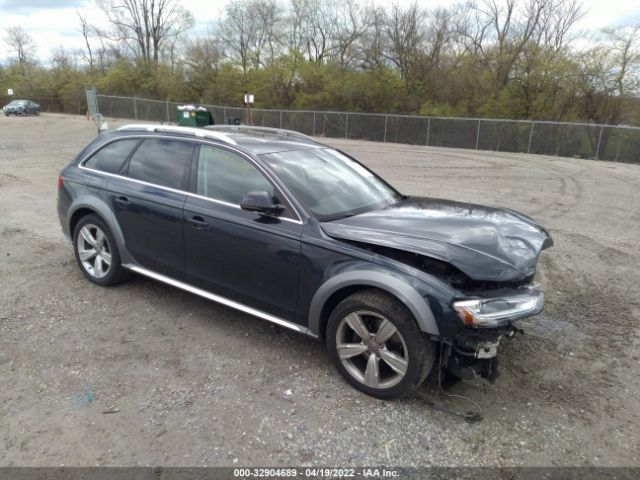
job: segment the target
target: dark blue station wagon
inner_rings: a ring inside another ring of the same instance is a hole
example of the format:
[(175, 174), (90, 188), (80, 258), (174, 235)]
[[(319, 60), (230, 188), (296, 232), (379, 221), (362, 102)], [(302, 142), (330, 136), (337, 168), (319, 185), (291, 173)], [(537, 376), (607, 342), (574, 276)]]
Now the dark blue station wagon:
[(380, 398), (395, 398), (411, 393), (433, 371), (438, 379), (497, 378), (497, 350), (503, 338), (515, 334), (514, 321), (541, 312), (544, 297), (533, 281), (540, 252), (553, 244), (547, 231), (525, 215), (509, 210), (450, 201), (403, 195), (370, 170), (346, 154), (294, 131), (238, 126), (199, 129), (154, 125), (130, 125), (99, 135), (61, 172), (58, 183), (58, 213), (64, 234), (71, 240), (79, 268), (88, 280), (103, 287), (120, 283), (134, 272), (163, 282), (323, 341), (338, 371), (357, 389)]

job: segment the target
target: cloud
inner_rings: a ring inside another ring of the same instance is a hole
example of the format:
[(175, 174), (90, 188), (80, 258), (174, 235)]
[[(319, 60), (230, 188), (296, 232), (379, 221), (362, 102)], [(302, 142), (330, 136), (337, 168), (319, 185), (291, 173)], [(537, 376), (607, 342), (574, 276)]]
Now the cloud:
[(47, 10), (71, 8), (78, 7), (86, 3), (86, 0), (57, 0), (53, 1), (49, 0), (0, 0), (0, 11), (9, 14), (28, 14), (38, 10)]

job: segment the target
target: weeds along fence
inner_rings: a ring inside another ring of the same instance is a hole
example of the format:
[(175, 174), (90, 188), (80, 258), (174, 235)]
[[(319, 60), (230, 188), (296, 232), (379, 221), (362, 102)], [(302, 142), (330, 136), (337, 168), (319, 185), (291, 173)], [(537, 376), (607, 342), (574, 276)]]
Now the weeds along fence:
[[(321, 137), (340, 138), (441, 147), (537, 154), (636, 163), (640, 163), (640, 127), (602, 125), (598, 124), (478, 118), (459, 118), (325, 111), (252, 109), (253, 125), (296, 130), (312, 136)], [(98, 110), (105, 117), (169, 123), (176, 122), (176, 108), (180, 103), (119, 96), (97, 95)], [(217, 124), (236, 118), (245, 124), (247, 114), (245, 108), (210, 105), (202, 105), (210, 111)]]

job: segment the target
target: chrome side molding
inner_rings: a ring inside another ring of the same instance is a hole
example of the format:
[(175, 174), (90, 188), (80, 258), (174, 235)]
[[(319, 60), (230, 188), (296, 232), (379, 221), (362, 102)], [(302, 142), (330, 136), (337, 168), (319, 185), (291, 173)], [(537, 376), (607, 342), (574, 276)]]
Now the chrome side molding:
[(133, 264), (123, 264), (123, 267), (139, 274), (161, 282), (181, 289), (207, 299), (224, 305), (270, 322), (301, 333), (307, 334), (308, 330), (292, 322), (285, 320), (262, 311), (212, 293), (147, 269)]

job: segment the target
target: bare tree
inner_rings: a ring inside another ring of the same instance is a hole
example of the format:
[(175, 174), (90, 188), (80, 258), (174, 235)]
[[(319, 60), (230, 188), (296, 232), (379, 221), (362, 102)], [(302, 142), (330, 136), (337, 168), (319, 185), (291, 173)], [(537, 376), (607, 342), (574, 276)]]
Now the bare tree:
[(97, 40), (98, 45), (94, 49), (94, 53), (96, 66), (100, 72), (104, 74), (116, 61), (125, 56), (124, 47), (121, 41), (111, 39), (110, 34), (106, 29), (98, 27), (94, 25), (91, 29), (92, 36)]
[(362, 61), (361, 65), (363, 68), (374, 69), (380, 68), (384, 65), (386, 60), (384, 54), (386, 44), (385, 33), (385, 24), (386, 16), (385, 12), (381, 7), (371, 6), (367, 8), (365, 15), (366, 28), (361, 39), (361, 49)]
[(426, 30), (424, 42), (424, 51), (426, 58), (425, 66), (427, 71), (431, 71), (441, 66), (442, 58), (446, 55), (451, 44), (453, 33), (453, 20), (454, 14), (452, 11), (442, 8), (438, 8), (427, 13), (426, 20)]
[(280, 12), (279, 5), (273, 0), (236, 0), (226, 4), (224, 16), (218, 25), (217, 33), (226, 50), (227, 56), (238, 61), (245, 75), (252, 68), (259, 68), (275, 58), (278, 49), (279, 41), (276, 31), (276, 25), (279, 20)]
[(82, 13), (78, 10), (76, 10), (80, 23), (80, 32), (84, 38), (85, 44), (87, 51), (87, 57), (89, 64), (90, 71), (93, 72), (94, 70), (94, 61), (93, 52), (90, 40), (92, 29), (91, 25), (88, 22), (87, 17), (82, 15)]
[(425, 15), (425, 11), (415, 3), (403, 9), (396, 4), (392, 6), (385, 23), (385, 28), (386, 38), (388, 43), (385, 55), (388, 60), (398, 68), (402, 78), (408, 79), (414, 71), (416, 64), (420, 58), (425, 37), (424, 25)]
[[(511, 68), (510, 78), (517, 83), (521, 93), (521, 114), (528, 118), (536, 118), (542, 116), (548, 119), (562, 119), (575, 102), (577, 85), (571, 73), (575, 68), (575, 63), (568, 60), (567, 55), (569, 45), (575, 39), (574, 28), (576, 24), (584, 14), (582, 7), (576, 0), (549, 0), (541, 14), (541, 18), (530, 39)], [(544, 71), (553, 71), (554, 75), (544, 75)]]
[(336, 12), (335, 35), (334, 41), (335, 45), (333, 57), (342, 70), (355, 66), (361, 53), (358, 44), (363, 37), (369, 26), (369, 22), (366, 16), (368, 11), (363, 9), (353, 0), (345, 0), (339, 4)]
[(578, 0), (551, 0), (543, 11), (540, 21), (533, 36), (536, 46), (544, 48), (547, 52), (556, 53), (563, 51), (576, 37), (575, 28), (576, 24), (584, 17), (585, 11)]
[(121, 41), (135, 54), (144, 60), (158, 62), (160, 56), (163, 49), (171, 40), (193, 26), (194, 20), (192, 14), (181, 5), (178, 0), (96, 0), (97, 4), (103, 11), (114, 28), (117, 40)]
[(495, 72), (496, 88), (500, 89), (507, 85), (514, 66), (519, 57), (539, 26), (545, 12), (551, 5), (553, 0), (526, 0), (518, 11), (516, 0), (485, 0), (483, 6), (479, 7), (484, 16), (485, 21), (489, 26), (493, 48), (489, 50), (483, 48), (485, 64)]
[(77, 48), (66, 49), (62, 45), (52, 50), (50, 60), (50, 62), (54, 69), (63, 70), (79, 70), (85, 56), (85, 52), (81, 49)]
[(484, 56), (483, 46), (486, 46), (485, 41), (488, 35), (489, 27), (489, 23), (480, 18), (484, 16), (475, 3), (469, 3), (459, 5), (455, 17), (455, 31), (458, 43), (460, 46), (459, 55), (469, 55), (473, 57)]
[(605, 41), (610, 53), (611, 65), (605, 69), (605, 73), (609, 73), (610, 77), (609, 84), (611, 88), (615, 89), (615, 93), (619, 96), (632, 95), (636, 96), (640, 94), (640, 24), (631, 27), (614, 29), (604, 29)]
[(308, 60), (320, 64), (325, 63), (331, 56), (336, 46), (338, 22), (338, 0), (292, 0), (293, 7), (299, 21), (298, 38), (296, 42), (300, 45), (300, 49)]
[(5, 43), (12, 49), (15, 50), (17, 62), (23, 65), (29, 63), (33, 58), (35, 50), (35, 44), (31, 36), (20, 26), (13, 27), (6, 28), (6, 34), (4, 38)]

